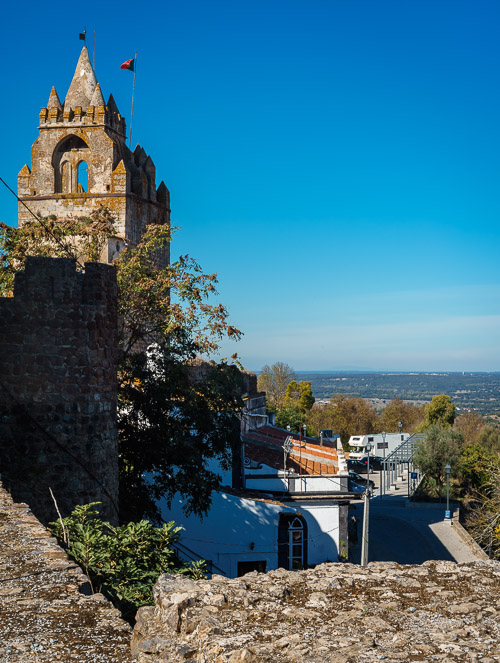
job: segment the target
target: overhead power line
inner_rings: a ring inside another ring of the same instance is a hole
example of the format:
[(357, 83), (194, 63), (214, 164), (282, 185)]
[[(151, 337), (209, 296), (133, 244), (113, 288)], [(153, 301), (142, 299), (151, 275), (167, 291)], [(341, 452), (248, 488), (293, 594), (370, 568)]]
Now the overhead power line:
[(0, 181), (14, 196), (20, 204), (24, 206), (24, 207), (35, 220), (36, 222), (40, 224), (45, 231), (64, 251), (71, 259), (75, 260), (79, 267), (83, 269), (84, 265), (74, 256), (68, 248), (53, 232), (50, 228), (44, 221), (41, 217), (37, 216), (15, 192), (5, 181), (0, 175)]

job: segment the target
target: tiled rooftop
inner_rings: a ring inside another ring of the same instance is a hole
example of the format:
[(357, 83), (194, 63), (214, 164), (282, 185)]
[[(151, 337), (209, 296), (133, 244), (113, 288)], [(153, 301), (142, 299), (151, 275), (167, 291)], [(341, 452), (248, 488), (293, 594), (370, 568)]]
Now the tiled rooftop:
[[(313, 475), (336, 474), (338, 470), (338, 463), (337, 450), (331, 444), (320, 446), (315, 438), (300, 437), (292, 434), (293, 446), (287, 460), (287, 468), (299, 474)], [(248, 432), (245, 436), (245, 455), (253, 461), (264, 464), (276, 469), (283, 469), (283, 443), (290, 434), (288, 431), (270, 426), (263, 426), (257, 430)]]

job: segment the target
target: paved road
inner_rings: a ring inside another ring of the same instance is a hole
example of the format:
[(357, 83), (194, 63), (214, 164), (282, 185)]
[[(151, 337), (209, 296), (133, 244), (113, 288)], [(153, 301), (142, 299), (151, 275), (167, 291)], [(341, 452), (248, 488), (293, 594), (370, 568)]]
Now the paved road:
[[(449, 522), (444, 521), (444, 503), (442, 508), (434, 509), (412, 505), (412, 509), (406, 506), (406, 485), (401, 483), (398, 490), (393, 490), (381, 500), (376, 498), (370, 501), (369, 561), (393, 561), (404, 564), (420, 564), (428, 560), (448, 560), (460, 562), (474, 561), (480, 559), (466, 543)], [(351, 512), (358, 518), (358, 533), (361, 538), (361, 525), (363, 514), (363, 503), (357, 502)], [(359, 544), (351, 548), (353, 562), (359, 563), (361, 545)]]

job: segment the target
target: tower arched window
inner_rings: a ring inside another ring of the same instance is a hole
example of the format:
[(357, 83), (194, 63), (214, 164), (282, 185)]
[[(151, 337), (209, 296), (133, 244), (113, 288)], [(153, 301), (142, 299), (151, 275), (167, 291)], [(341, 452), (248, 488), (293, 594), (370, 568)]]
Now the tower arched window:
[(92, 161), (92, 154), (90, 149), (83, 139), (75, 135), (69, 135), (59, 142), (53, 153), (52, 162), (54, 170), (54, 193), (77, 193), (82, 191), (86, 192), (90, 190), (92, 185), (89, 165)]
[(88, 164), (84, 161), (78, 162), (77, 173), (77, 192), (88, 192)]

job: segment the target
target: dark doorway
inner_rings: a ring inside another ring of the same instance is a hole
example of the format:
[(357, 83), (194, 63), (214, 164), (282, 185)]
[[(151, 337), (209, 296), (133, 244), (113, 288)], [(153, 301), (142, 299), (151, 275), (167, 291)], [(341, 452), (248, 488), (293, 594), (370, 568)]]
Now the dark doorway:
[(293, 514), (281, 514), (278, 529), (278, 566), (290, 570), (299, 570), (307, 567), (307, 525), (305, 519), (301, 516)]
[(262, 573), (266, 573), (267, 564), (265, 560), (260, 560), (258, 561), (246, 561), (238, 562), (237, 568), (238, 574), (238, 578), (250, 572), (255, 571)]

